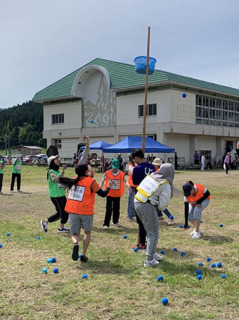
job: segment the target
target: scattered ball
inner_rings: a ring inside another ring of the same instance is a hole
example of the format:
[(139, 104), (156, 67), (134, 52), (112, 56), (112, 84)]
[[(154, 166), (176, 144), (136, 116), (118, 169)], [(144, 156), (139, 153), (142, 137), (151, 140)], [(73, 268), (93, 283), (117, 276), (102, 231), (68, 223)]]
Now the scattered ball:
[(200, 274), (198, 274), (197, 277), (198, 280), (201, 280), (202, 279), (202, 275)]
[(56, 261), (55, 257), (53, 257), (51, 258), (52, 262), (53, 263), (57, 262)]
[(87, 274), (83, 274), (82, 277), (82, 279), (84, 279), (88, 278), (88, 275)]
[(40, 236), (37, 236), (36, 239), (39, 240), (40, 240)]
[(59, 269), (58, 268), (54, 268), (53, 271), (53, 273), (57, 274), (58, 272), (59, 274)]
[(196, 274), (198, 275), (202, 274), (202, 271), (200, 270), (196, 270)]
[(199, 266), (203, 266), (203, 263), (201, 262), (198, 263)]
[(206, 261), (210, 262), (212, 260), (210, 259), (212, 258), (208, 257), (207, 256)]
[(187, 229), (190, 229), (190, 226), (188, 224)]
[(180, 254), (181, 256), (185, 256), (185, 252), (183, 251), (181, 251)]
[(201, 223), (203, 223), (203, 220), (201, 220)]
[(222, 263), (220, 262), (218, 262), (217, 265), (218, 268), (222, 268)]
[(47, 268), (43, 268), (42, 271), (43, 274), (47, 274)]
[(80, 255), (79, 253), (78, 258), (81, 258), (81, 254)]
[(226, 278), (226, 274), (222, 274), (221, 277), (222, 279)]
[(4, 245), (0, 244), (0, 248), (4, 247), (2, 246)]
[(173, 220), (174, 218), (172, 214), (171, 216), (170, 214), (169, 219)]
[(11, 233), (9, 232), (8, 231), (7, 236), (11, 236)]
[(182, 93), (182, 97), (185, 98), (187, 97), (186, 93)]
[(90, 122), (91, 123), (95, 122), (91, 119)]
[(177, 252), (177, 248), (173, 248), (173, 251)]
[(223, 224), (218, 225), (221, 227), (223, 227)]
[(138, 252), (139, 248), (137, 246), (133, 249), (135, 251), (133, 252)]
[(215, 262), (214, 264), (213, 262), (211, 265), (211, 268), (215, 268), (216, 266)]
[(157, 279), (159, 281), (163, 281), (163, 276), (161, 275), (159, 275)]
[(127, 235), (124, 235), (123, 238), (126, 239), (127, 239)]
[(52, 259), (50, 257), (48, 260), (47, 258), (47, 263), (52, 263)]
[(179, 228), (183, 228), (182, 223), (181, 225), (180, 223)]
[(161, 250), (160, 253), (163, 254), (164, 254), (164, 250)]
[(162, 304), (165, 305), (169, 304), (168, 303), (168, 300), (165, 296), (162, 300)]

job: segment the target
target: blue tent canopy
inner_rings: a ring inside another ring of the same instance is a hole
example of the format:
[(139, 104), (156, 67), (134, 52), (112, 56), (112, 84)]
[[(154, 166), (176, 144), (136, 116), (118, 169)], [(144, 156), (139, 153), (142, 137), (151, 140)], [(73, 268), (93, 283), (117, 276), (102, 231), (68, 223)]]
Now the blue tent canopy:
[[(96, 150), (101, 150), (108, 147), (112, 146), (112, 144), (107, 143), (103, 141), (100, 141), (96, 142), (92, 144), (89, 145), (89, 149)], [(79, 148), (82, 149), (82, 150), (86, 148), (84, 147)]]
[[(124, 139), (118, 143), (107, 148), (103, 148), (104, 153), (127, 153), (132, 152), (132, 149), (141, 148), (142, 148), (142, 137), (138, 136), (129, 136)], [(171, 148), (156, 141), (149, 137), (145, 137), (145, 152), (166, 153), (174, 153), (175, 149)]]

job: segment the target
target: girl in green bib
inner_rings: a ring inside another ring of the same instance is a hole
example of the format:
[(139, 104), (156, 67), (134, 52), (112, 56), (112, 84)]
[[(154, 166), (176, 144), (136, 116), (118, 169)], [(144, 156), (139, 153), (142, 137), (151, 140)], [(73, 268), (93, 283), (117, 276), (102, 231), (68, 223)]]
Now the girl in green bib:
[(17, 179), (17, 191), (20, 192), (21, 192), (20, 188), (21, 184), (21, 169), (22, 163), (21, 156), (19, 155), (17, 155), (16, 160), (13, 162), (12, 167), (12, 177), (11, 181), (10, 192), (14, 193), (14, 189), (15, 179)]
[(59, 154), (54, 156), (50, 156), (47, 161), (49, 166), (47, 177), (49, 190), (49, 194), (50, 198), (56, 209), (56, 213), (51, 216), (45, 220), (40, 221), (41, 226), (43, 231), (47, 232), (48, 227), (48, 223), (54, 222), (60, 219), (60, 227), (58, 228), (58, 232), (69, 232), (69, 229), (65, 227), (65, 223), (67, 222), (68, 218), (68, 213), (64, 210), (66, 203), (65, 190), (64, 186), (59, 183), (59, 179), (64, 176), (65, 167), (63, 165), (62, 170), (59, 169), (60, 163), (59, 158)]

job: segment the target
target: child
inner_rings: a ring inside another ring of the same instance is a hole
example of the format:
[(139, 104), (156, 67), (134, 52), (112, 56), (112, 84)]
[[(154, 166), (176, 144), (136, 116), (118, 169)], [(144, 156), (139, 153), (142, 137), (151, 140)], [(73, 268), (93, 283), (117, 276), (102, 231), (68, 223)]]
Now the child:
[(49, 166), (47, 177), (48, 181), (49, 191), (50, 198), (55, 207), (57, 212), (45, 220), (40, 221), (41, 226), (43, 231), (47, 232), (48, 227), (48, 223), (51, 223), (61, 219), (60, 223), (60, 227), (58, 228), (58, 232), (64, 233), (65, 232), (69, 232), (69, 229), (64, 226), (68, 219), (68, 213), (64, 210), (66, 203), (65, 191), (64, 186), (59, 183), (59, 179), (64, 176), (65, 166), (62, 167), (62, 170), (59, 169), (60, 163), (59, 158), (59, 154), (54, 156), (50, 156), (47, 161)]
[(192, 238), (193, 239), (198, 239), (200, 238), (202, 233), (200, 229), (202, 211), (207, 207), (210, 201), (211, 196), (209, 190), (202, 185), (200, 184), (195, 184), (191, 181), (188, 181), (188, 182), (184, 184), (182, 188), (184, 193), (185, 211), (185, 224), (184, 228), (186, 228), (187, 230), (188, 224), (188, 220), (192, 223), (195, 229), (191, 232)]
[(80, 165), (75, 168), (76, 175), (78, 176), (74, 179), (64, 178), (60, 178), (60, 182), (70, 189), (70, 190), (65, 209), (69, 213), (71, 238), (74, 245), (73, 247), (72, 258), (74, 261), (78, 261), (79, 243), (78, 245), (81, 228), (82, 226), (84, 228), (83, 249), (82, 255), (80, 257), (81, 262), (87, 262), (88, 259), (86, 255), (87, 250), (90, 242), (92, 225), (93, 225), (94, 206), (95, 200), (95, 192), (102, 197), (105, 197), (108, 193), (110, 189), (111, 183), (104, 192), (98, 184), (89, 174), (89, 170), (87, 165)]
[[(163, 211), (168, 218), (169, 219), (167, 225), (173, 225), (175, 222), (173, 217), (167, 208), (166, 207)], [(162, 159), (160, 158), (155, 158), (153, 162), (151, 163), (154, 165), (156, 172), (158, 172), (160, 167), (162, 164)], [(160, 209), (158, 212), (159, 220), (164, 220), (162, 213), (162, 212)]]
[(10, 190), (11, 193), (14, 193), (14, 188), (15, 180), (17, 177), (17, 191), (19, 192), (23, 192), (20, 190), (21, 182), (21, 168), (22, 162), (20, 154), (19, 156), (18, 154), (15, 161), (12, 165), (12, 176)]
[(4, 194), (2, 192), (2, 185), (3, 179), (3, 175), (4, 161), (1, 160), (0, 163), (0, 194)]
[(109, 184), (110, 180), (112, 182), (112, 186), (111, 189), (106, 198), (106, 210), (105, 217), (103, 225), (103, 229), (109, 229), (110, 222), (112, 213), (112, 206), (113, 208), (113, 225), (119, 227), (121, 226), (119, 222), (120, 210), (120, 197), (122, 197), (124, 193), (124, 186), (125, 182), (124, 173), (123, 171), (119, 170), (120, 166), (120, 161), (117, 158), (113, 159), (111, 163), (112, 169), (105, 172), (104, 177), (100, 185), (102, 189), (104, 183), (106, 180), (106, 184), (105, 188), (107, 188)]
[(130, 221), (132, 222), (136, 222), (135, 218), (136, 214), (135, 213), (134, 202), (134, 198), (136, 191), (136, 189), (137, 185), (134, 185), (132, 180), (132, 176), (134, 167), (135, 167), (131, 156), (129, 156), (129, 160), (128, 175), (128, 180), (126, 183), (126, 184), (128, 188), (128, 200), (127, 215)]

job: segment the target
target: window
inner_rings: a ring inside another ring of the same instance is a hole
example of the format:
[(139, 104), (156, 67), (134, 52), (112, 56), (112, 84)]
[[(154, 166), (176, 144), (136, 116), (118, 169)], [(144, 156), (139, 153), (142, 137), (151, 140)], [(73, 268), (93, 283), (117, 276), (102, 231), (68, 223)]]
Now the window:
[(55, 146), (59, 149), (62, 147), (61, 144), (62, 143), (61, 139), (55, 139), (54, 142)]
[[(157, 105), (155, 104), (148, 104), (147, 107), (146, 116), (152, 116), (157, 115)], [(143, 117), (143, 111), (144, 107), (143, 105), (139, 105), (138, 108), (138, 115), (139, 117)]]
[(53, 115), (52, 116), (52, 124), (64, 123), (64, 114), (55, 114)]

